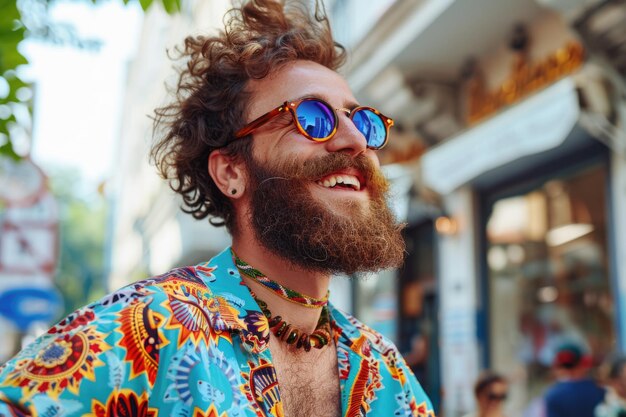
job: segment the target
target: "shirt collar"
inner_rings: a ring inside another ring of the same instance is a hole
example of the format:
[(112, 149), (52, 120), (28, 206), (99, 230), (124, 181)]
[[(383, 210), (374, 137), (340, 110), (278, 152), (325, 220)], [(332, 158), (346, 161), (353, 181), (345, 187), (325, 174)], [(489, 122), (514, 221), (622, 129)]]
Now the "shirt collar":
[[(197, 275), (205, 281), (213, 296), (209, 306), (209, 315), (212, 328), (217, 331), (240, 332), (244, 347), (252, 353), (260, 353), (266, 349), (269, 338), (269, 327), (267, 319), (252, 296), (250, 290), (242, 279), (233, 259), (231, 248), (228, 247), (209, 261), (195, 267)], [(329, 312), (334, 330), (336, 339), (356, 351), (370, 350), (371, 346), (367, 339), (371, 339), (375, 333), (351, 316), (337, 309), (329, 302)], [(378, 347), (378, 343), (374, 343), (374, 348)]]
[[(243, 344), (246, 349), (254, 353), (260, 353), (266, 349), (269, 338), (269, 328), (268, 323), (257, 302), (253, 298), (249, 289), (242, 279), (237, 268), (234, 263), (230, 246), (206, 263), (196, 266), (196, 270), (204, 281), (211, 292), (212, 297), (209, 306), (209, 316), (212, 328), (217, 331), (224, 331), (241, 334)], [(202, 271), (210, 271), (208, 274)]]

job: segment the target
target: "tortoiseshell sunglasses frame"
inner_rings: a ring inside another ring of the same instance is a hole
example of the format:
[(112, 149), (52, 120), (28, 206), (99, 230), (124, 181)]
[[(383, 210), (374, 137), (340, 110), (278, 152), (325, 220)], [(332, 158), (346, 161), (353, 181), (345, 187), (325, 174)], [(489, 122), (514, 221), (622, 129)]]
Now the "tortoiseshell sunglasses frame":
[[(257, 129), (264, 125), (274, 118), (282, 114), (287, 111), (291, 114), (292, 120), (299, 133), (308, 139), (317, 142), (324, 142), (329, 140), (334, 136), (337, 131), (338, 123), (337, 111), (342, 111), (352, 120), (354, 114), (360, 110), (368, 110), (379, 116), (385, 125), (386, 133), (385, 140), (381, 146), (378, 147), (366, 146), (371, 149), (382, 149), (388, 141), (390, 127), (394, 125), (394, 120), (384, 115), (376, 109), (368, 106), (360, 106), (350, 110), (343, 108), (335, 109), (323, 99), (306, 97), (295, 101), (286, 101), (281, 105), (252, 121), (236, 132), (235, 137), (239, 139), (251, 134)], [(315, 138), (308, 134), (300, 124), (297, 118), (296, 110), (301, 103), (306, 101), (316, 101), (321, 103), (332, 111), (334, 125), (332, 130), (327, 137), (320, 138)]]

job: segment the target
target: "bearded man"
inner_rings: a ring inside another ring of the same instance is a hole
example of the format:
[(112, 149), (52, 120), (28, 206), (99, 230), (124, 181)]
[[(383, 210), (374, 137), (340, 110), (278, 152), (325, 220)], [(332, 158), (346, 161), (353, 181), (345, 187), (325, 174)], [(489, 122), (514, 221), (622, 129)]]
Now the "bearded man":
[(327, 19), (318, 7), (312, 14), (297, 3), (287, 7), (273, 0), (254, 0), (232, 11), (224, 31), (214, 37), (189, 37), (180, 52), (186, 64), (179, 77), (177, 94), (170, 105), (157, 110), (153, 159), (173, 189), (182, 196), (187, 213), (226, 226), (232, 235), (232, 245), (210, 261), (135, 283), (71, 314), (2, 368), (0, 391), (3, 415), (158, 416), (433, 416), (432, 405), (393, 344), (346, 313), (341, 312), (328, 303), (328, 284), (334, 272), (350, 274), (398, 266), (403, 260), (402, 226), (396, 222), (386, 203), (387, 183), (381, 174), (376, 151), (386, 144), (393, 121), (376, 110), (358, 103), (344, 79), (335, 71), (344, 59), (344, 49), (334, 42)]

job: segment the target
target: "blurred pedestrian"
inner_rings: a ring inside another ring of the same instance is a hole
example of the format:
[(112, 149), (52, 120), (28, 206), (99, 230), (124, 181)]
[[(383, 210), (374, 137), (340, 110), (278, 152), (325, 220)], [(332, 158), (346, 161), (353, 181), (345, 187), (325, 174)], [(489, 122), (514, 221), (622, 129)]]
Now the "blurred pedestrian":
[(487, 371), (480, 375), (475, 384), (474, 390), (477, 406), (477, 411), (466, 415), (463, 417), (505, 417), (503, 408), (504, 403), (508, 396), (508, 383), (505, 377), (499, 374), (489, 371)]
[(595, 417), (626, 417), (626, 357), (619, 357), (612, 362), (609, 373), (608, 384), (607, 391), (603, 402), (596, 407), (595, 413)]
[(588, 376), (591, 365), (591, 358), (579, 344), (567, 343), (557, 348), (553, 363), (553, 367), (557, 380), (547, 391), (545, 397), (546, 417), (594, 417), (594, 409), (603, 399), (605, 395), (605, 389), (600, 386)]

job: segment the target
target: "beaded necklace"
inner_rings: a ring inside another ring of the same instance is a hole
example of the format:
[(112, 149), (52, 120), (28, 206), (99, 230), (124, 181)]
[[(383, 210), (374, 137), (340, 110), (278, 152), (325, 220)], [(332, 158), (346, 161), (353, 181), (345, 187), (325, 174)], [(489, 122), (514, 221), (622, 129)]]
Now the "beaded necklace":
[(271, 313), (265, 302), (259, 299), (252, 293), (253, 296), (259, 305), (263, 313), (268, 320), (270, 329), (277, 338), (298, 349), (302, 348), (308, 353), (312, 347), (320, 349), (329, 344), (331, 339), (331, 333), (330, 318), (327, 306), (322, 307), (322, 311), (315, 330), (310, 335), (303, 331), (289, 324), (279, 316), (272, 317)]
[(318, 299), (298, 292), (283, 286), (280, 284), (270, 279), (238, 257), (231, 248), (235, 263), (239, 271), (257, 283), (268, 289), (287, 301), (309, 308), (318, 308), (326, 306), (328, 303), (329, 291), (324, 298)]

